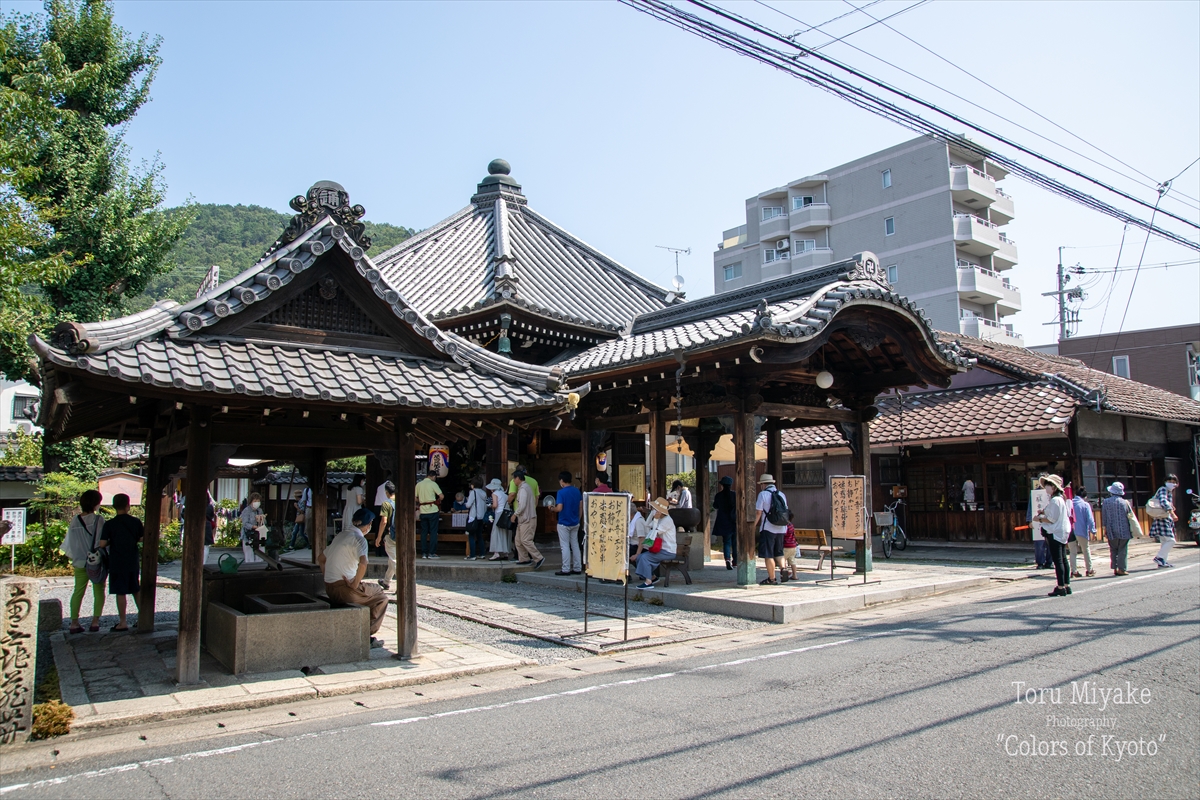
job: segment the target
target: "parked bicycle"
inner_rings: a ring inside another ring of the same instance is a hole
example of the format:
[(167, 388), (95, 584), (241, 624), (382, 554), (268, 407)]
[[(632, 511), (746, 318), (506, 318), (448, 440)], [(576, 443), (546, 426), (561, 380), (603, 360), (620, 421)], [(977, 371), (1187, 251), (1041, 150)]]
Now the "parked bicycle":
[(908, 541), (907, 535), (897, 520), (896, 510), (904, 501), (899, 498), (889, 505), (885, 505), (885, 511), (874, 513), (875, 521), (880, 533), (882, 550), (885, 558), (890, 558), (893, 548), (903, 550), (907, 547)]

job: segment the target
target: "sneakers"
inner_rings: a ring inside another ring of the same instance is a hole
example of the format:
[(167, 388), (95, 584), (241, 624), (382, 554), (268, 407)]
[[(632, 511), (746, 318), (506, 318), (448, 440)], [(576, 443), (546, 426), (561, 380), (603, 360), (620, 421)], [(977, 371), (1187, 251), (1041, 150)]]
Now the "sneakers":
[(523, 566), (528, 565), (532, 563), (532, 561), (518, 561), (514, 562), (514, 564), (519, 566)]
[(538, 559), (536, 563), (534, 563), (533, 568), (534, 571), (540, 570), (545, 561), (544, 555), (542, 558)]
[(422, 558), (420, 559), (426, 559), (430, 556), (426, 555), (428, 554), (422, 553), (420, 557)]
[(561, 570), (553, 573), (558, 576), (568, 576), (574, 573), (568, 570)]
[(1096, 572), (1092, 569), (1088, 569), (1085, 573), (1086, 577), (1094, 577)]
[(464, 561), (473, 561), (477, 560), (477, 558), (473, 556), (468, 556), (463, 558)]
[(383, 642), (377, 638), (372, 636), (370, 639), (370, 648), (374, 649), (383, 647)]
[(387, 592), (390, 588), (390, 583), (385, 580), (380, 580), (379, 582), (380, 588)]
[(1162, 559), (1157, 556), (1153, 557), (1153, 562), (1160, 568), (1166, 567), (1166, 562)]
[(1065, 587), (1065, 594), (1070, 596), (1073, 592), (1072, 593), (1072, 589), (1069, 585)]
[(1071, 573), (1071, 577), (1074, 578), (1081, 578), (1082, 576), (1081, 572), (1076, 571), (1072, 571)]

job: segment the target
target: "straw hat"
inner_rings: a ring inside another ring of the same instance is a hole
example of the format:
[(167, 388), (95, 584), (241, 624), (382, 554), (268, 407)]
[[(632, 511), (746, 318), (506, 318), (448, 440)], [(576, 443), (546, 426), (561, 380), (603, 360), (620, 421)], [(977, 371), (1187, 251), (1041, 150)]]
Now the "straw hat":
[(663, 515), (668, 515), (670, 510), (669, 502), (664, 498), (660, 497), (648, 503), (649, 507)]
[(775, 480), (772, 474), (768, 473), (765, 473), (759, 478), (758, 483), (763, 484), (774, 484)]
[(1040, 482), (1044, 484), (1051, 484), (1055, 486), (1057, 490), (1061, 493), (1063, 489), (1063, 481), (1060, 476), (1051, 474), (1040, 477)]

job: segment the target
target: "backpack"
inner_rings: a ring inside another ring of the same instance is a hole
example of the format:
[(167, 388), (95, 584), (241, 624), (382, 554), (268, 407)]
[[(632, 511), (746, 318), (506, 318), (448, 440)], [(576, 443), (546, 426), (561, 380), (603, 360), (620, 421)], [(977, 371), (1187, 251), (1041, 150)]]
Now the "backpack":
[(778, 489), (774, 489), (771, 493), (771, 501), (770, 508), (766, 515), (767, 522), (773, 525), (784, 526), (788, 524), (788, 511), (786, 499)]

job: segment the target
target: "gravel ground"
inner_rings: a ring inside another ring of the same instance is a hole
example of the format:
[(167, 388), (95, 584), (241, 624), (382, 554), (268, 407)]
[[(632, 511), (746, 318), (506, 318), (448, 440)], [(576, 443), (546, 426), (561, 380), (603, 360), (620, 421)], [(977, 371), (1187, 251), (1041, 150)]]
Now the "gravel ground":
[[(73, 589), (72, 578), (54, 578), (44, 580), (41, 589), (41, 599), (58, 598), (62, 604), (64, 629), (69, 628), (69, 615), (70, 599)], [(177, 622), (178, 616), (179, 595), (178, 591), (159, 586), (156, 596), (156, 618), (159, 623)], [(106, 594), (103, 612), (100, 622), (103, 631), (116, 624), (118, 620), (115, 597)], [(84, 595), (80, 613), (81, 623), (86, 626), (90, 620), (92, 593), (90, 586)], [(131, 597), (128, 603), (128, 621), (131, 626), (136, 625), (137, 616), (135, 606)]]
[(588, 657), (593, 654), (582, 650), (549, 642), (488, 626), (425, 608), (418, 608), (418, 622), (438, 628), (455, 637), (460, 637), (469, 641), (487, 645), (519, 657), (530, 659), (542, 665), (553, 664)]

